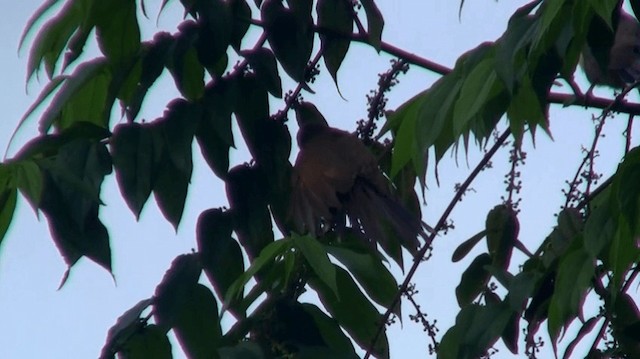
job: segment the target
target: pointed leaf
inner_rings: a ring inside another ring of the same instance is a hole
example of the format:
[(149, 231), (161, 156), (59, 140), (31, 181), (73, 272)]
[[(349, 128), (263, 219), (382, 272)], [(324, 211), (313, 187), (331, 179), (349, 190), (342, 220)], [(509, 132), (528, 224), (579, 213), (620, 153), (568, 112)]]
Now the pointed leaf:
[[(205, 273), (212, 284), (219, 298), (224, 298), (232, 284), (241, 276), (244, 271), (244, 262), (241, 249), (239, 245), (231, 236), (233, 229), (233, 219), (229, 212), (224, 212), (219, 209), (210, 209), (201, 213), (198, 219), (197, 226), (197, 236), (198, 248)], [(233, 312), (234, 308), (233, 303), (225, 303)], [(233, 313), (242, 315), (244, 313)]]
[(188, 291), (188, 296), (180, 308), (175, 308), (179, 311), (173, 329), (179, 342), (188, 358), (199, 359), (208, 359), (218, 357), (217, 352), (217, 348), (222, 334), (218, 316), (218, 307), (214, 296), (208, 288), (200, 284), (196, 284)]
[(136, 8), (136, 1), (132, 0), (113, 0), (111, 1), (96, 1), (92, 2), (92, 11), (91, 16), (95, 22), (98, 44), (103, 54), (108, 58), (110, 63), (122, 65), (127, 64), (138, 52), (140, 48), (140, 31), (137, 19)]
[(479, 232), (470, 238), (466, 240), (457, 247), (452, 255), (452, 261), (457, 262), (463, 259), (485, 236), (487, 232), (486, 233), (486, 229)]
[(317, 240), (308, 236), (300, 236), (294, 233), (291, 238), (292, 238), (294, 246), (300, 251), (307, 261), (313, 272), (320, 280), (332, 290), (334, 295), (339, 299), (339, 295), (336, 282), (336, 274), (334, 265), (330, 261), (324, 248)]
[(172, 353), (171, 344), (165, 332), (163, 331), (155, 325), (148, 325), (133, 335), (127, 342), (124, 347), (123, 351), (119, 353), (119, 358), (126, 359), (169, 359), (173, 358)]
[(17, 186), (34, 209), (35, 211), (38, 207), (42, 193), (43, 181), (42, 173), (38, 165), (32, 160), (23, 160), (15, 163), (14, 170), (14, 176)]
[(17, 201), (17, 192), (15, 188), (3, 188), (0, 194), (0, 246), (5, 235), (11, 223), (15, 209)]
[(461, 308), (471, 303), (479, 294), (485, 290), (491, 276), (491, 274), (484, 268), (492, 263), (490, 255), (486, 253), (482, 253), (475, 258), (469, 266), (463, 273), (461, 277), (460, 283), (456, 288), (456, 296), (458, 303)]
[[(369, 300), (364, 295), (346, 271), (336, 266), (336, 280), (340, 299), (334, 295), (332, 290), (316, 277), (309, 278), (309, 284), (317, 293), (322, 303), (329, 312), (351, 336), (358, 345), (365, 350), (369, 349), (380, 324), (381, 315)], [(372, 353), (380, 358), (389, 358), (389, 349), (387, 340), (386, 331), (383, 331), (372, 349)]]
[(247, 32), (250, 26), (249, 22), (244, 19), (251, 19), (251, 9), (248, 4), (246, 0), (230, 0), (230, 4), (231, 10), (233, 14), (233, 26), (231, 36), (231, 44), (236, 50), (240, 49), (242, 40)]
[(379, 52), (381, 49), (382, 38), (382, 34), (384, 26), (384, 20), (382, 14), (377, 6), (373, 0), (361, 0), (361, 3), (365, 10), (367, 19), (367, 32), (370, 44)]
[(319, 331), (324, 341), (329, 348), (333, 349), (335, 353), (339, 353), (342, 358), (357, 358), (353, 344), (340, 328), (339, 324), (335, 319), (330, 317), (316, 306), (308, 303), (302, 303), (302, 306), (306, 312), (312, 316)]
[[(318, 27), (340, 34), (351, 34), (353, 29), (353, 9), (350, 2), (339, 0), (318, 0), (316, 9), (318, 16)], [(320, 36), (322, 50), (325, 64), (335, 83), (338, 85), (337, 77), (337, 73), (345, 57), (350, 45), (350, 40), (329, 33)]]
[(517, 241), (519, 232), (519, 223), (515, 211), (505, 205), (498, 205), (488, 213), (485, 226), (486, 226), (487, 247), (492, 259), (494, 266), (505, 269), (508, 268), (515, 243)]
[(102, 349), (101, 358), (111, 358), (116, 352), (120, 350), (125, 343), (129, 341), (131, 336), (132, 336), (144, 326), (140, 316), (144, 310), (152, 304), (153, 300), (150, 298), (138, 302), (138, 303), (124, 313), (117, 319), (115, 324), (109, 329), (106, 343)]
[(239, 53), (245, 57), (254, 71), (257, 78), (272, 95), (278, 98), (282, 98), (282, 86), (281, 79), (278, 73), (276, 58), (273, 53), (268, 49), (263, 47), (255, 50), (244, 50)]

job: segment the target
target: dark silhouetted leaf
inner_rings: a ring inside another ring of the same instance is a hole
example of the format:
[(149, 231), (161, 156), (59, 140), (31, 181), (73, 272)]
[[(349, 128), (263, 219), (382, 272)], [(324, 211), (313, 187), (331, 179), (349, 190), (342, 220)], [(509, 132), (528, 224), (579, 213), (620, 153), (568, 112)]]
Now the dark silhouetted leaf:
[(182, 23), (179, 28), (180, 32), (176, 38), (172, 50), (172, 55), (167, 65), (174, 79), (179, 90), (184, 97), (190, 100), (197, 100), (204, 94), (204, 68), (199, 59), (195, 44), (198, 38), (198, 27), (194, 21), (188, 21)]
[(308, 19), (298, 15), (290, 9), (286, 9), (282, 4), (280, 0), (265, 0), (261, 8), (261, 17), (264, 22), (265, 28), (270, 46), (276, 57), (280, 62), (287, 74), (295, 81), (301, 83), (305, 83), (305, 73), (307, 63), (310, 57), (313, 46), (313, 40), (312, 21), (310, 13)]
[(278, 73), (276, 60), (274, 55), (268, 48), (261, 48), (253, 50), (247, 50), (241, 51), (241, 55), (245, 57), (254, 71), (257, 78), (272, 95), (278, 98), (282, 98), (282, 88), (281, 79)]
[(37, 210), (41, 197), (43, 185), (43, 178), (42, 173), (38, 165), (32, 160), (24, 160), (15, 162), (13, 167), (14, 173), (13, 175), (17, 186), (33, 208), (35, 210)]
[(302, 306), (307, 313), (311, 315), (326, 345), (333, 350), (331, 357), (334, 358), (357, 358), (353, 345), (347, 336), (342, 331), (337, 321), (326, 314), (315, 305), (307, 303), (302, 303)]
[(165, 332), (155, 325), (148, 325), (132, 336), (128, 341), (124, 347), (124, 350), (119, 353), (119, 359), (169, 359), (173, 358), (171, 344)]
[(55, 159), (39, 161), (43, 172), (43, 188), (40, 204), (40, 208), (48, 219), (52, 236), (67, 265), (71, 268), (81, 256), (86, 256), (111, 272), (111, 256), (108, 231), (98, 217), (100, 202), (99, 195), (104, 176), (111, 172), (111, 158), (104, 144), (85, 139), (78, 139), (61, 146)]
[(489, 272), (484, 267), (492, 264), (490, 255), (486, 253), (482, 253), (476, 257), (465, 271), (463, 272), (460, 283), (456, 288), (456, 296), (459, 306), (462, 308), (471, 303), (480, 293), (484, 291), (491, 276)]
[(200, 16), (198, 20), (199, 26), (199, 32), (195, 44), (200, 62), (207, 68), (212, 75), (216, 73), (213, 69), (227, 51), (227, 49), (230, 44), (234, 28), (234, 20), (231, 6), (227, 1), (219, 0), (213, 0), (199, 2), (198, 9)]
[(229, 168), (229, 150), (234, 144), (233, 136), (231, 126), (231, 117), (234, 106), (235, 97), (237, 93), (234, 83), (223, 80), (218, 80), (213, 86), (206, 89), (204, 97), (202, 98), (203, 110), (203, 117), (196, 130), (196, 137), (202, 153), (207, 163), (217, 176), (223, 179), (225, 178)]
[(475, 246), (475, 245), (479, 243), (481, 239), (485, 237), (486, 233), (486, 230), (482, 230), (470, 238), (466, 240), (458, 246), (452, 255), (452, 261), (457, 262), (463, 259)]
[(141, 319), (140, 316), (144, 310), (152, 304), (153, 300), (150, 298), (141, 301), (121, 315), (116, 321), (116, 322), (109, 330), (106, 343), (101, 352), (101, 358), (112, 358), (116, 352), (123, 348), (133, 335), (144, 327), (144, 324)]
[(515, 211), (505, 205), (498, 205), (488, 213), (485, 224), (488, 250), (492, 260), (493, 265), (499, 268), (508, 269), (515, 242), (517, 241), (519, 232), (519, 223)]
[(270, 213), (267, 206), (266, 195), (266, 191), (263, 177), (254, 167), (250, 167), (243, 165), (239, 165), (230, 170), (226, 182), (226, 191), (229, 201), (230, 207), (234, 217), (234, 228), (238, 236), (240, 242), (246, 250), (251, 261), (258, 256), (265, 247), (274, 240)]
[(601, 318), (599, 317), (593, 317), (584, 322), (579, 331), (578, 334), (571, 342), (567, 347), (563, 356), (563, 359), (570, 359), (573, 351), (583, 338), (591, 332), (595, 327), (595, 326)]
[[(2, 244), (2, 240), (4, 237), (11, 223), (15, 209), (17, 200), (17, 192), (15, 188), (8, 187), (8, 182), (4, 179), (2, 179), (3, 186), (0, 195), (0, 245)], [(5, 172), (4, 169), (0, 172)]]
[(340, 300), (334, 295), (332, 290), (321, 281), (314, 277), (310, 278), (309, 285), (317, 292), (320, 299), (323, 304), (328, 311), (341, 325), (363, 349), (372, 349), (372, 353), (380, 358), (389, 358), (389, 349), (385, 330), (382, 332), (373, 348), (370, 348), (373, 338), (377, 331), (380, 324), (381, 316), (374, 306), (364, 295), (346, 271), (336, 266), (336, 279)]
[(337, 73), (345, 57), (350, 45), (350, 40), (344, 38), (337, 35), (332, 35), (331, 32), (335, 32), (338, 34), (351, 34), (353, 29), (353, 9), (350, 3), (342, 0), (318, 0), (316, 10), (318, 14), (318, 27), (329, 30), (329, 33), (321, 35), (320, 37), (324, 61), (327, 68), (337, 86), (338, 84), (337, 77)]
[(176, 308), (179, 313), (176, 318), (173, 328), (177, 338), (188, 358), (199, 359), (203, 359), (218, 358), (217, 349), (221, 335), (221, 329), (219, 321), (217, 303), (214, 296), (208, 288), (200, 284), (196, 284), (189, 289), (185, 300), (180, 308)]
[(165, 331), (167, 331), (175, 325), (179, 320), (183, 308), (189, 304), (189, 296), (197, 283), (202, 271), (202, 267), (196, 254), (183, 254), (174, 259), (170, 267), (165, 274), (160, 284), (156, 287), (154, 301), (154, 317), (157, 325)]
[(367, 19), (367, 31), (369, 39), (369, 43), (379, 52), (381, 49), (382, 38), (382, 34), (384, 26), (384, 20), (382, 14), (373, 0), (362, 0), (361, 3), (365, 10)]
[(236, 50), (240, 49), (242, 40), (249, 28), (250, 22), (247, 20), (251, 18), (251, 10), (246, 0), (230, 0), (229, 2), (234, 19), (233, 23), (233, 27), (231, 37), (231, 44)]
[(154, 151), (152, 134), (148, 125), (142, 125), (135, 123), (123, 124), (116, 127), (110, 142), (114, 165), (116, 172), (116, 177), (123, 196), (128, 206), (138, 219), (141, 212), (152, 190), (152, 180), (154, 165)]
[[(229, 212), (224, 212), (219, 209), (210, 209), (203, 212), (198, 219), (197, 226), (197, 236), (198, 248), (203, 267), (219, 298), (225, 298), (230, 286), (241, 276), (244, 271), (244, 262), (241, 249), (239, 245), (231, 236), (233, 229), (233, 218)], [(244, 316), (244, 313), (240, 313), (234, 312), (234, 303), (224, 303), (235, 315)]]

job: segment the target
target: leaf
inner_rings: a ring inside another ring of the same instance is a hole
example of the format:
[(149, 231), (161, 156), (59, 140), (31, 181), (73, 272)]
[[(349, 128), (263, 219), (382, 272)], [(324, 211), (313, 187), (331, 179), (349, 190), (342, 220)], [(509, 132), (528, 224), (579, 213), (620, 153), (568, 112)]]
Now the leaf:
[(198, 29), (196, 23), (192, 21), (188, 21), (181, 24), (179, 28), (180, 32), (175, 38), (170, 58), (167, 67), (170, 71), (181, 94), (187, 99), (193, 101), (198, 99), (204, 94), (204, 68), (198, 57), (198, 53), (195, 46), (198, 36)]
[(221, 359), (264, 359), (265, 356), (258, 344), (254, 342), (248, 341), (241, 341), (236, 345), (232, 347), (223, 347), (218, 350)]
[(123, 351), (119, 353), (119, 358), (126, 359), (171, 359), (172, 355), (171, 344), (166, 334), (159, 328), (155, 325), (148, 325), (132, 336), (126, 344)]
[(479, 232), (459, 245), (454, 251), (452, 255), (452, 262), (457, 262), (463, 259), (486, 235), (487, 232), (486, 229)]
[(140, 317), (143, 311), (147, 309), (152, 304), (153, 299), (149, 298), (140, 301), (135, 305), (124, 313), (117, 319), (115, 324), (109, 329), (106, 342), (101, 352), (101, 358), (110, 358), (124, 346), (140, 329), (144, 327), (144, 324)]
[(280, 0), (267, 0), (263, 2), (261, 9), (261, 17), (264, 23), (264, 28), (267, 33), (267, 39), (271, 48), (287, 74), (296, 82), (304, 84), (307, 63), (310, 57), (313, 46), (313, 41), (312, 20), (310, 14), (308, 18), (304, 18), (295, 14), (292, 10), (284, 8)]
[(154, 142), (155, 166), (157, 173), (153, 186), (153, 192), (159, 207), (166, 219), (177, 229), (183, 214), (189, 184), (193, 168), (191, 149), (196, 127), (202, 115), (201, 107), (180, 99), (170, 103), (162, 118), (152, 122), (151, 129)]
[[(74, 2), (67, 2), (57, 15), (46, 22), (40, 29), (31, 47), (29, 58), (27, 64), (27, 79), (28, 81), (44, 61), (47, 77), (52, 78), (54, 74), (56, 64), (67, 43), (80, 24), (84, 15), (81, 11), (81, 7), (74, 6)], [(57, 1), (50, 1), (39, 8), (34, 16), (30, 20), (20, 42), (20, 48), (28, 32), (33, 28), (35, 24)]]
[(246, 0), (230, 0), (229, 5), (231, 8), (233, 21), (233, 25), (231, 35), (231, 44), (236, 50), (240, 50), (242, 40), (249, 29), (250, 23), (246, 20), (251, 18), (251, 9), (248, 4)]
[(334, 295), (339, 298), (338, 288), (336, 282), (336, 274), (334, 265), (330, 262), (325, 249), (317, 240), (308, 236), (300, 236), (294, 233), (291, 237), (292, 238), (294, 247), (301, 251), (302, 254), (311, 268), (313, 274), (319, 278), (326, 285), (332, 290)]
[(149, 125), (142, 125), (135, 123), (117, 125), (115, 129), (110, 144), (117, 180), (122, 194), (128, 206), (138, 219), (143, 208), (151, 193), (154, 170), (154, 149), (151, 129)]
[(43, 188), (43, 178), (42, 173), (38, 165), (32, 160), (24, 160), (15, 162), (13, 175), (18, 188), (29, 202), (33, 209), (37, 211)]
[[(379, 304), (386, 308), (390, 307), (394, 300), (398, 289), (398, 285), (394, 277), (383, 263), (381, 257), (356, 239), (351, 237), (346, 237), (344, 241), (332, 243), (325, 246), (327, 252), (340, 261), (365, 291), (369, 297)], [(393, 312), (401, 318), (401, 311), (399, 303)]]
[(2, 240), (10, 226), (14, 213), (17, 201), (17, 192), (15, 188), (8, 188), (4, 187), (0, 193), (0, 245), (2, 244)]
[[(350, 3), (339, 0), (318, 0), (316, 10), (318, 18), (317, 23), (318, 27), (340, 34), (351, 34), (353, 30), (353, 9)], [(350, 45), (351, 41), (342, 37), (328, 33), (320, 36), (322, 52), (325, 64), (337, 87), (338, 86), (337, 73), (345, 57)]]
[(372, 349), (371, 345), (374, 337), (377, 332), (382, 317), (373, 305), (364, 295), (345, 270), (336, 266), (336, 281), (340, 300), (334, 295), (332, 290), (316, 277), (309, 278), (309, 284), (317, 293), (321, 301), (332, 317), (336, 319), (340, 324), (351, 336), (356, 343), (362, 348), (366, 350), (371, 349), (373, 354), (377, 357), (382, 358), (389, 358), (389, 349), (386, 334), (384, 328)]
[(257, 80), (261, 82), (264, 87), (274, 96), (278, 98), (282, 98), (282, 86), (281, 79), (278, 73), (277, 64), (274, 54), (268, 49), (263, 47), (261, 48), (241, 51), (240, 54), (246, 58), (249, 64), (254, 71), (256, 75)]
[(508, 269), (514, 246), (518, 238), (519, 230), (519, 223), (515, 211), (505, 205), (498, 205), (491, 210), (487, 216), (486, 223), (486, 233), (488, 251), (491, 256), (493, 265), (503, 269)]
[(98, 44), (102, 52), (107, 58), (111, 64), (118, 65), (127, 65), (140, 49), (140, 31), (137, 19), (136, 8), (136, 1), (132, 0), (114, 0), (112, 1), (96, 1), (92, 2), (91, 17), (95, 21), (96, 33)]
[(249, 268), (236, 280), (232, 284), (227, 291), (224, 302), (229, 303), (242, 296), (244, 287), (249, 280), (257, 273), (273, 263), (275, 259), (291, 249), (291, 241), (286, 239), (282, 239), (277, 241), (272, 242), (268, 245), (252, 260)]
[(253, 167), (239, 165), (230, 170), (226, 180), (226, 191), (232, 213), (234, 217), (234, 229), (238, 236), (238, 239), (245, 249), (250, 260), (256, 258), (267, 245), (273, 242), (274, 238), (270, 213), (267, 206), (266, 195), (262, 175)]
[(109, 97), (109, 86), (111, 79), (110, 69), (103, 57), (82, 63), (76, 68), (73, 74), (66, 79), (41, 117), (39, 125), (39, 133), (47, 133), (54, 123), (60, 129), (65, 129), (80, 120), (90, 122), (106, 128), (114, 98)]
[(485, 290), (491, 276), (491, 274), (484, 268), (492, 263), (490, 255), (486, 253), (482, 253), (475, 258), (469, 266), (463, 273), (459, 284), (456, 288), (456, 298), (460, 307), (463, 308), (471, 303), (479, 294)]
[[(211, 283), (212, 283), (218, 297), (224, 299), (232, 284), (241, 276), (244, 271), (244, 262), (241, 249), (239, 245), (231, 236), (233, 229), (233, 218), (229, 212), (224, 212), (219, 209), (210, 209), (201, 213), (198, 219), (197, 226), (197, 235), (198, 249), (204, 270)], [(225, 306), (230, 308), (233, 314), (239, 316), (244, 317), (244, 313), (238, 313), (235, 309), (234, 303), (225, 303)]]
[(214, 296), (208, 288), (200, 284), (196, 284), (188, 291), (188, 296), (180, 308), (173, 329), (179, 342), (188, 358), (198, 359), (213, 358), (218, 357), (217, 350), (222, 333), (219, 321), (217, 303)]
[(214, 83), (214, 86), (207, 88), (202, 99), (203, 116), (197, 127), (195, 135), (203, 155), (207, 163), (217, 176), (222, 179), (226, 178), (227, 173), (229, 169), (229, 151), (230, 147), (234, 146), (234, 142), (231, 124), (232, 119), (231, 117), (234, 106), (234, 100), (237, 93), (234, 82), (223, 80), (219, 80)]
[(21, 50), (27, 37), (35, 27), (35, 24), (55, 5), (61, 1), (59, 0), (48, 0), (41, 4), (31, 16), (28, 21), (24, 29), (19, 42), (18, 48)]
[(595, 260), (582, 248), (577, 248), (565, 255), (560, 262), (555, 283), (555, 289), (549, 305), (548, 322), (548, 330), (554, 346), (558, 338), (562, 327), (566, 328), (573, 320), (577, 315), (581, 316), (582, 304), (588, 290), (591, 286), (591, 280), (594, 274), (595, 268)]
[(239, 21), (233, 17), (232, 8), (229, 2), (221, 0), (208, 1), (200, 2), (198, 12), (201, 16), (198, 18), (199, 28), (199, 33), (195, 42), (195, 47), (198, 53), (198, 58), (202, 64), (207, 68), (212, 75), (216, 72), (213, 70), (215, 66), (226, 53), (231, 41), (234, 28), (234, 23)]
[(525, 76), (518, 87), (516, 92), (511, 101), (507, 110), (507, 115), (509, 119), (509, 125), (512, 133), (518, 144), (521, 143), (526, 123), (533, 124), (537, 124), (546, 122), (545, 115), (545, 108), (546, 104), (541, 104), (537, 95), (528, 76)]
[(576, 347), (586, 335), (588, 335), (593, 330), (600, 319), (600, 317), (593, 317), (584, 322), (579, 331), (576, 337), (571, 341), (567, 347), (563, 356), (563, 359), (567, 359), (571, 358), (571, 355)]
[(339, 353), (341, 358), (357, 358), (353, 345), (347, 336), (342, 331), (338, 322), (327, 315), (315, 305), (308, 303), (301, 303), (302, 307), (308, 314), (312, 316), (315, 323), (324, 341), (329, 348), (333, 349), (334, 353)]
[(111, 159), (105, 145), (92, 140), (79, 138), (61, 146), (55, 159), (44, 160), (39, 163), (43, 171), (43, 187), (40, 206), (48, 220), (53, 239), (70, 269), (81, 256), (86, 256), (106, 269), (111, 273), (111, 255), (108, 231), (98, 217), (100, 203), (98, 195), (105, 176), (111, 172)]
[(367, 32), (369, 39), (369, 43), (376, 49), (379, 53), (381, 49), (382, 39), (382, 34), (384, 26), (384, 20), (382, 14), (373, 0), (361, 0), (361, 3), (365, 10), (367, 19)]
[(175, 326), (180, 319), (181, 311), (189, 302), (189, 296), (196, 285), (201, 274), (202, 268), (197, 255), (193, 254), (185, 254), (177, 256), (172, 262), (171, 265), (156, 288), (153, 303), (154, 308), (153, 312), (156, 323), (162, 330), (167, 331)]

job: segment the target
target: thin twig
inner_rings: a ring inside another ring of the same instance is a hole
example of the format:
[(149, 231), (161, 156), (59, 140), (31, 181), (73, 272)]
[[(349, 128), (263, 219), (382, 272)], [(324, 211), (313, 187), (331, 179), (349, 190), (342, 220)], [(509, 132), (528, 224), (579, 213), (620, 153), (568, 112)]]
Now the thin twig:
[(507, 139), (512, 132), (507, 128), (474, 169), (457, 191), (447, 207), (441, 216), (435, 227), (435, 231), (430, 235), (423, 246), (419, 251), (414, 258), (413, 263), (400, 287), (391, 303), (380, 321), (378, 329), (363, 359), (368, 359), (390, 316), (397, 305), (403, 293), (407, 288), (423, 258), (431, 246), (432, 243), (438, 230), (444, 226), (450, 214), (458, 203), (470, 185), (480, 172), (484, 169), (486, 165)]

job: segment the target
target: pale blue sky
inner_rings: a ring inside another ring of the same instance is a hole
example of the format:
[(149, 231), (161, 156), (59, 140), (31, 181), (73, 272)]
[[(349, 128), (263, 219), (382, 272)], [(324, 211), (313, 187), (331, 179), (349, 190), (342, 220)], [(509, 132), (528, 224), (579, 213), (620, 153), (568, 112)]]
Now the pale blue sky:
[[(49, 235), (45, 218), (38, 219), (26, 203), (20, 199), (12, 226), (0, 249), (0, 358), (94, 358), (98, 356), (108, 329), (122, 313), (140, 300), (151, 296), (173, 258), (195, 247), (195, 222), (202, 209), (227, 205), (221, 182), (211, 174), (199, 157), (199, 150), (194, 146), (194, 154), (197, 160), (184, 217), (177, 234), (161, 216), (153, 200), (149, 200), (138, 224), (122, 200), (113, 175), (108, 177), (103, 188), (102, 200), (108, 205), (101, 209), (101, 217), (110, 230), (116, 286), (108, 273), (92, 262), (83, 259), (74, 268), (67, 284), (59, 291), (55, 291), (66, 268)], [(457, 19), (459, 1), (390, 1), (378, 0), (386, 21), (384, 40), (401, 48), (451, 67), (460, 54), (486, 40), (496, 39), (504, 30), (509, 16), (522, 1), (466, 1), (461, 20)], [(539, 243), (549, 232), (554, 221), (553, 215), (564, 201), (560, 191), (565, 180), (572, 176), (581, 153), (580, 146), (590, 144), (590, 113), (582, 109), (561, 110), (557, 107), (552, 111), (551, 126), (555, 142), (539, 132), (535, 151), (529, 147), (527, 165), (523, 170), (522, 239), (525, 243)], [(423, 264), (416, 277), (420, 293), (417, 298), (431, 320), (437, 319), (442, 334), (453, 322), (457, 307), (453, 290), (462, 271), (473, 257), (456, 264), (450, 262), (451, 253), (459, 243), (475, 233), (483, 226), (486, 212), (501, 201), (508, 147), (493, 160), (494, 168), (481, 174), (473, 185), (474, 189), (452, 214), (457, 229), (436, 240), (434, 258)], [(28, 51), (17, 54), (17, 43), (25, 23), (41, 1), (30, 0), (6, 3), (4, 20), (0, 24), (0, 67), (3, 81), (0, 87), (0, 106), (5, 112), (0, 126), (0, 148), (4, 149), (19, 119), (37, 95), (41, 83), (33, 81), (25, 94), (25, 67)], [(325, 72), (313, 87), (323, 96), (304, 96), (314, 102), (334, 126), (352, 130), (356, 120), (366, 116), (366, 94), (376, 86), (377, 74), (387, 70), (389, 57), (385, 55), (377, 57), (373, 49), (354, 45), (339, 75), (342, 94), (347, 101), (341, 99), (329, 77)], [(441, 188), (432, 181), (427, 194), (428, 206), (424, 210), (426, 221), (434, 222), (452, 197), (454, 183), (463, 182), (469, 171), (466, 162), (473, 167), (483, 153), (473, 147), (467, 161), (463, 155), (458, 157), (459, 169), (453, 160), (445, 158), (440, 168)], [(392, 357), (425, 357), (428, 341), (421, 327), (405, 318), (404, 329), (397, 325), (389, 330)], [(401, 80), (401, 84), (390, 94), (389, 109), (394, 108), (432, 83), (438, 77), (414, 66)], [(614, 170), (621, 150), (618, 140), (624, 126), (624, 116), (608, 132), (598, 165), (601, 172)], [(149, 120), (161, 115), (167, 100), (176, 95), (168, 86), (158, 86), (145, 107), (143, 116)], [(152, 19), (144, 24), (144, 34), (148, 39), (155, 30), (155, 19), (160, 1), (146, 1), (147, 9)], [(11, 154), (35, 133), (34, 119), (20, 132)], [(160, 26), (171, 28), (179, 14), (177, 0), (169, 12), (161, 17)], [(231, 156), (234, 163), (246, 160), (246, 152), (241, 149)], [(506, 348), (496, 358), (508, 357)], [(522, 260), (522, 256), (514, 256), (514, 262)], [(403, 313), (411, 313), (406, 305)], [(285, 83), (285, 91), (292, 87)]]

